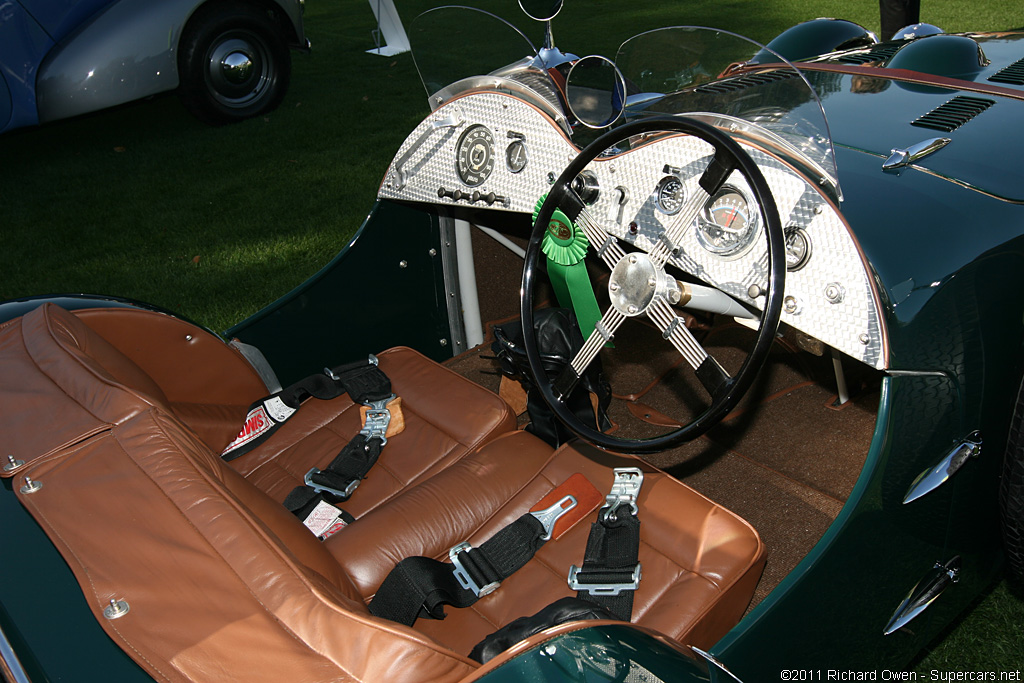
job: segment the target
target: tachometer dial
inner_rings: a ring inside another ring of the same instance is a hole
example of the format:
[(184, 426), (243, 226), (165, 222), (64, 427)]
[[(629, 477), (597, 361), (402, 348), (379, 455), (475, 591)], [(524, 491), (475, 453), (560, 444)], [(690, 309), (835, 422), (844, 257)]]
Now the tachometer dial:
[(702, 217), (698, 222), (696, 235), (702, 247), (714, 254), (724, 257), (732, 257), (744, 253), (754, 241), (757, 235), (760, 221), (757, 206), (742, 190), (726, 185), (706, 205)]
[(811, 252), (811, 246), (810, 239), (806, 232), (801, 228), (796, 226), (788, 226), (785, 231), (786, 258), (787, 270), (791, 272), (796, 271), (804, 267), (810, 258)]
[(461, 181), (467, 185), (472, 187), (480, 185), (487, 180), (494, 168), (494, 137), (490, 130), (484, 126), (479, 124), (470, 127), (460, 136), (456, 148), (456, 170)]
[(658, 184), (656, 190), (656, 205), (660, 211), (668, 215), (673, 215), (679, 212), (682, 207), (685, 197), (682, 181), (676, 175), (670, 175), (663, 178)]

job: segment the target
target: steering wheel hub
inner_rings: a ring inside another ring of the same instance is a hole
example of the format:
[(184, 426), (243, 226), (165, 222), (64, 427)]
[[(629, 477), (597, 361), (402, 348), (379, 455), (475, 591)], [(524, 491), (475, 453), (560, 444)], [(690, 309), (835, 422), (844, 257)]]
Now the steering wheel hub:
[(649, 255), (642, 253), (633, 253), (624, 256), (612, 271), (608, 287), (610, 300), (613, 307), (624, 315), (631, 317), (643, 314), (665, 287), (665, 278), (664, 269), (655, 265)]

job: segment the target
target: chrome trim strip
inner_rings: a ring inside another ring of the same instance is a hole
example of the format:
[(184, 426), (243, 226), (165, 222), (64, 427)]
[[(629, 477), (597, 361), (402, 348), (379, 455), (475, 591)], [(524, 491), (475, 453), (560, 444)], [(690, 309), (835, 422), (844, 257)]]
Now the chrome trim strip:
[(969, 459), (979, 457), (982, 447), (982, 439), (979, 431), (974, 431), (966, 437), (943, 458), (937, 465), (919, 474), (909, 488), (903, 501), (904, 505), (912, 502), (939, 487), (951, 478)]
[(4, 673), (9, 673), (13, 679), (11, 683), (32, 683), (27, 673), (22, 665), (1, 627), (0, 629), (0, 658)]

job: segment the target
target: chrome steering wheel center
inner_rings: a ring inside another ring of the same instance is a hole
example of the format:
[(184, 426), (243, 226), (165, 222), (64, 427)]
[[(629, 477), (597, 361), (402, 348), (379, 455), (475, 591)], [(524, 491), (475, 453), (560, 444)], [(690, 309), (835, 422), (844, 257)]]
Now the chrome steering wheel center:
[(632, 253), (623, 257), (614, 268), (609, 279), (608, 287), (610, 300), (613, 307), (624, 315), (632, 317), (644, 313), (654, 300), (659, 291), (659, 286), (664, 280), (662, 269), (656, 266), (650, 257), (644, 253)]

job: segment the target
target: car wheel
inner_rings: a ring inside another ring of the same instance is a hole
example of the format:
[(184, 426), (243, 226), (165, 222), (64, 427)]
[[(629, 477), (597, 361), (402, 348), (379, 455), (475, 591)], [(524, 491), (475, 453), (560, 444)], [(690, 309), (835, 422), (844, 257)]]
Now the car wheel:
[(1024, 385), (1022, 385), (1017, 400), (1004, 459), (1004, 467), (999, 496), (1003, 522), (1003, 533), (1008, 569), (1013, 578), (1024, 585)]
[(183, 37), (179, 60), (180, 94), (183, 104), (199, 119), (214, 124), (228, 123), (259, 115), (276, 108), (281, 103), (288, 86), (291, 69), (290, 53), (280, 29), (264, 10), (242, 4), (220, 4), (201, 9), (190, 21)]

